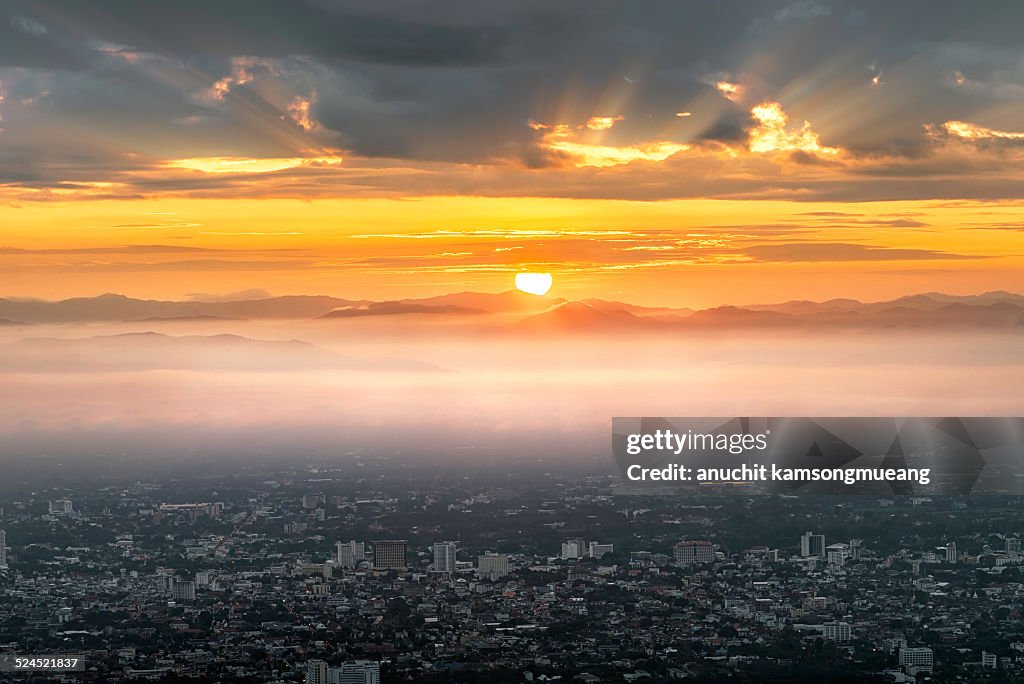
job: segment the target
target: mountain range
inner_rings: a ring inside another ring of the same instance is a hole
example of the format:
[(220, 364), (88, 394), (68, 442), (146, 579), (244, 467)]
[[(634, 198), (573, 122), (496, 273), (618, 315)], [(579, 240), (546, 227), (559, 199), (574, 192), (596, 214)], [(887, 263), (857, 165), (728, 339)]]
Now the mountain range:
[(183, 321), (216, 323), (227, 320), (330, 320), (368, 317), (413, 320), (420, 316), (448, 319), (476, 320), (503, 315), (502, 329), (529, 332), (556, 331), (660, 331), (676, 328), (785, 328), (828, 327), (881, 328), (954, 326), (1016, 328), (1024, 326), (1024, 295), (998, 291), (974, 295), (918, 294), (880, 302), (862, 302), (851, 299), (834, 299), (818, 302), (806, 300), (743, 306), (723, 306), (699, 310), (685, 308), (649, 307), (597, 299), (573, 301), (555, 297), (540, 297), (516, 291), (497, 293), (462, 292), (418, 299), (375, 301), (308, 295), (269, 297), (236, 301), (176, 301), (136, 299), (117, 294), (53, 301), (30, 299), (0, 299), (0, 321), (4, 326), (63, 323)]

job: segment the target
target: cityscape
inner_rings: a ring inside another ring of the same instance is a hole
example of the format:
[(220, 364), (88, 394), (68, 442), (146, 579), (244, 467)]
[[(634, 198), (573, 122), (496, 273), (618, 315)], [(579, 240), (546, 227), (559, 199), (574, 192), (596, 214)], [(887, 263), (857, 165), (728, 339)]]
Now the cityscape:
[(1024, 673), (1021, 499), (1005, 497), (695, 497), (624, 494), (617, 476), (576, 472), (480, 472), (450, 481), (421, 469), (406, 476), (367, 464), (244, 470), (236, 474), (94, 482), (4, 495), (0, 557), (0, 654), (74, 653), (86, 662), (83, 672), (8, 674), (12, 681), (326, 682), (718, 681), (1017, 681)]
[(562, 684), (637, 683), (1024, 684), (1024, 41), (1024, 2), (941, 0), (516, 0), (235, 0), (0, 0), (0, 684)]

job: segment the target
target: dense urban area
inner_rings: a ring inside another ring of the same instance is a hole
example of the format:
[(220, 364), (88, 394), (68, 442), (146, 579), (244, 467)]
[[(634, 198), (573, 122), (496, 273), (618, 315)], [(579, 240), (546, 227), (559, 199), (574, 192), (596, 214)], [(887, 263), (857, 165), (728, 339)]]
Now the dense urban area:
[(10, 681), (309, 682), (424, 682), (893, 681), (1020, 681), (1024, 676), (1024, 583), (1020, 571), (1024, 509), (1020, 498), (699, 497), (631, 491), (614, 476), (548, 472), (442, 471), (362, 462), (343, 466), (238, 469), (234, 474), (117, 480), (107, 476), (4, 492), (0, 525), (0, 657), (77, 653), (86, 669), (74, 673), (0, 673)]

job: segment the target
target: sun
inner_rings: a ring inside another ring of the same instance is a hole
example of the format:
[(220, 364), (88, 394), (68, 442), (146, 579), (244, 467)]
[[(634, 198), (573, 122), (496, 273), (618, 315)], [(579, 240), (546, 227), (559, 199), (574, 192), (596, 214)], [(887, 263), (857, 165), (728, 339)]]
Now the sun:
[(515, 279), (515, 287), (522, 292), (541, 296), (547, 294), (554, 282), (550, 273), (541, 273), (521, 272), (516, 274)]

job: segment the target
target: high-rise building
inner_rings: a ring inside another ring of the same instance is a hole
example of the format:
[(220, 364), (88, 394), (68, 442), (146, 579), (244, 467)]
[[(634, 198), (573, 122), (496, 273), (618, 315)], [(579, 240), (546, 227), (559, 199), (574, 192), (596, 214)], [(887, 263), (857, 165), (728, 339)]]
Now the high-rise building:
[(982, 651), (982, 655), (981, 662), (983, 668), (989, 668), (994, 669), (998, 667), (998, 658), (996, 654), (985, 651)]
[(842, 568), (845, 564), (845, 554), (843, 551), (833, 550), (829, 550), (827, 556), (827, 561), (829, 565), (838, 568)]
[(374, 560), (373, 567), (376, 569), (407, 569), (406, 557), (407, 540), (382, 540), (374, 542)]
[(365, 560), (365, 543), (352, 540), (348, 542), (339, 542), (336, 544), (337, 562), (340, 567), (345, 568), (353, 568), (358, 566), (359, 562)]
[(377, 661), (358, 660), (353, 662), (344, 663), (339, 668), (331, 668), (330, 673), (331, 684), (380, 684), (380, 665)]
[(823, 626), (823, 635), (825, 639), (841, 642), (847, 642), (851, 640), (852, 633), (850, 624), (845, 622), (826, 622)]
[(1005, 549), (1007, 553), (1011, 558), (1015, 558), (1019, 556), (1022, 548), (1021, 539), (1017, 538), (1007, 538), (1005, 541)]
[(588, 549), (588, 555), (592, 558), (600, 558), (605, 555), (614, 552), (614, 548), (613, 544), (602, 544), (595, 541), (590, 543)]
[(308, 660), (306, 670), (306, 684), (329, 684), (328, 671), (328, 664), (322, 660)]
[(934, 658), (932, 649), (927, 647), (916, 647), (912, 648), (901, 648), (899, 651), (899, 663), (901, 666), (914, 667), (921, 671), (931, 672), (933, 668)]
[(825, 538), (823, 534), (816, 534), (809, 531), (801, 536), (800, 542), (801, 546), (800, 555), (803, 557), (825, 557)]
[(850, 555), (851, 559), (856, 561), (860, 559), (863, 545), (862, 539), (851, 539), (849, 545), (850, 551)]
[(570, 539), (562, 543), (560, 557), (567, 560), (583, 558), (586, 552), (586, 548), (585, 541), (581, 538)]
[(958, 559), (957, 546), (955, 542), (949, 542), (945, 548), (945, 558), (946, 562), (951, 563), (957, 563)]
[(175, 579), (171, 585), (171, 592), (172, 598), (176, 601), (190, 601), (196, 599), (196, 586), (194, 580)]
[(6, 535), (6, 530), (0, 530), (0, 569), (7, 569), (7, 558)]
[(175, 578), (167, 572), (158, 570), (157, 574), (156, 574), (154, 579), (156, 590), (170, 595), (172, 588)]
[(457, 547), (455, 542), (447, 541), (433, 544), (433, 568), (435, 572), (442, 573), (451, 573), (455, 572), (456, 566), (456, 557)]
[(714, 560), (714, 549), (713, 544), (709, 541), (682, 541), (675, 545), (673, 549), (673, 559), (676, 563), (686, 565), (696, 563), (707, 563)]
[(491, 554), (478, 556), (478, 562), (477, 575), (481, 578), (492, 580), (501, 579), (509, 574), (509, 559), (507, 555)]
[(308, 494), (303, 496), (302, 501), (302, 505), (304, 509), (311, 510), (318, 508), (321, 502), (321, 495), (317, 494)]
[(48, 502), (49, 513), (52, 515), (65, 515), (73, 513), (73, 505), (71, 499), (62, 499)]

